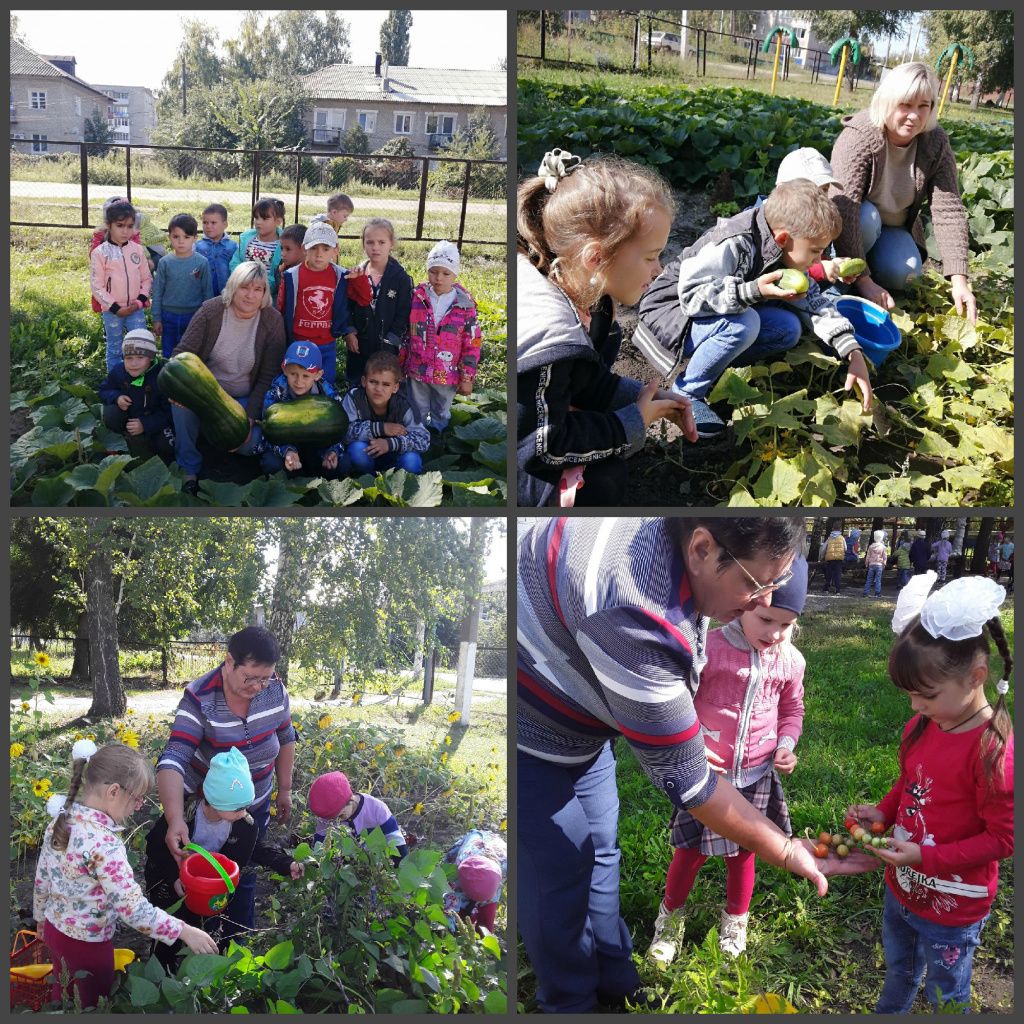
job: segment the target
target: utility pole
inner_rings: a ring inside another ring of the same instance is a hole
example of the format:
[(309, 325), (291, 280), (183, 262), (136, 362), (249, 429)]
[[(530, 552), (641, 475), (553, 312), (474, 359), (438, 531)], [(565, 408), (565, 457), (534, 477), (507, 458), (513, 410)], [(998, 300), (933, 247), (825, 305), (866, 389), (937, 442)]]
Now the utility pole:
[(681, 63), (685, 62), (688, 45), (688, 11), (684, 10), (680, 11), (681, 21), (680, 29), (681, 39), (680, 55)]

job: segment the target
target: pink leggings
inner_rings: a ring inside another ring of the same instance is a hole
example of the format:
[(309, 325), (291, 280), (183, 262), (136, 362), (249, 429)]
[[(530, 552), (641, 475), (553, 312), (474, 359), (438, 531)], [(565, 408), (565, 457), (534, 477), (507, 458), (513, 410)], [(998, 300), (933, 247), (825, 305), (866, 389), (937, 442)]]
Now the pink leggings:
[[(70, 983), (64, 994), (72, 999), (71, 986), (76, 989), (83, 1008), (95, 1007), (100, 997), (109, 996), (114, 980), (114, 941), (84, 941), (67, 936), (47, 920), (44, 926), (43, 939), (50, 952), (54, 970), (51, 998), (59, 1001), (62, 997), (61, 979), (66, 968)], [(87, 978), (75, 979), (74, 974), (79, 971), (91, 972)]]
[[(693, 848), (676, 848), (667, 875), (664, 905), (671, 911), (685, 904), (700, 868), (708, 858)], [(727, 874), (727, 896), (726, 911), (732, 915), (741, 915), (748, 911), (753, 892), (755, 877), (755, 853), (741, 849), (737, 855), (725, 858)]]

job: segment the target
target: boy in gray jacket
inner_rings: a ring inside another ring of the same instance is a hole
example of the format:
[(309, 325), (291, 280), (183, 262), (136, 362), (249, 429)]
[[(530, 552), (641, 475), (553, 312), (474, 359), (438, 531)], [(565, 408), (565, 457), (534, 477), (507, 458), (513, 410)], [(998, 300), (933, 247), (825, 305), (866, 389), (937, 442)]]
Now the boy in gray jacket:
[(672, 390), (691, 398), (700, 437), (719, 435), (725, 425), (704, 400), (727, 366), (771, 362), (796, 345), (805, 329), (811, 330), (827, 349), (850, 363), (845, 388), (859, 384), (865, 411), (870, 407), (872, 396), (868, 366), (850, 325), (812, 279), (804, 293), (783, 289), (778, 282), (786, 268), (806, 272), (841, 231), (841, 219), (833, 202), (810, 180), (798, 179), (778, 184), (761, 207), (742, 212), (711, 229), (668, 265), (644, 296), (640, 306), (640, 321), (632, 340), (651, 364), (667, 378), (675, 378)]

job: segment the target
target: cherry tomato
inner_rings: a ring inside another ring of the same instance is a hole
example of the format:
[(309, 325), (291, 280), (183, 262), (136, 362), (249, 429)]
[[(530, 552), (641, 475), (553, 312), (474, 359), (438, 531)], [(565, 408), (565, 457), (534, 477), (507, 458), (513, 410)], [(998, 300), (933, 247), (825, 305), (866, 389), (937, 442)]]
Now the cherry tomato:
[(825, 831), (819, 832), (819, 842), (826, 845), (831, 843), (831, 834)]
[(882, 835), (886, 830), (886, 825), (882, 822), (875, 821), (871, 823), (871, 832), (876, 835)]
[(819, 843), (814, 850), (815, 857), (822, 859), (827, 858), (829, 850), (829, 847), (823, 843)]
[(852, 816), (847, 816), (844, 820), (844, 826), (848, 831), (852, 832), (855, 827), (857, 827), (858, 823), (857, 819)]

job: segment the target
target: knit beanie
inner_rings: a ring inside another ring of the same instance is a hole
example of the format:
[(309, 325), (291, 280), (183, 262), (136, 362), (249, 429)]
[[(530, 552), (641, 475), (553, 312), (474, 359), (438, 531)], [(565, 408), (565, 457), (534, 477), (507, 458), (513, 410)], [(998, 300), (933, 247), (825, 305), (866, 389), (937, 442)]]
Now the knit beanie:
[(458, 879), (461, 890), (470, 899), (477, 902), (491, 901), (496, 894), (501, 883), (502, 877), (500, 866), (489, 858), (481, 855), (471, 855), (463, 860), (458, 867)]
[(127, 332), (122, 343), (122, 355), (144, 355), (155, 358), (157, 353), (157, 346), (155, 337), (152, 332), (144, 328), (136, 328)]
[(882, 542), (884, 538), (884, 531), (878, 530), (873, 532), (873, 541), (877, 543)]
[(428, 271), (434, 267), (442, 267), (449, 270), (456, 276), (460, 273), (460, 254), (456, 245), (449, 241), (441, 241), (434, 245), (428, 254), (425, 267)]
[(337, 817), (353, 795), (352, 788), (346, 775), (338, 770), (321, 775), (313, 783), (308, 794), (308, 807), (315, 816), (325, 819), (332, 819)]
[(210, 806), (221, 811), (234, 811), (247, 808), (254, 802), (255, 792), (249, 764), (238, 748), (233, 746), (229, 751), (216, 754), (211, 760), (209, 770), (203, 782), (203, 794)]
[(803, 613), (808, 587), (808, 568), (805, 556), (799, 555), (791, 565), (792, 578), (784, 585), (772, 593), (771, 606), (794, 612), (798, 615)]

